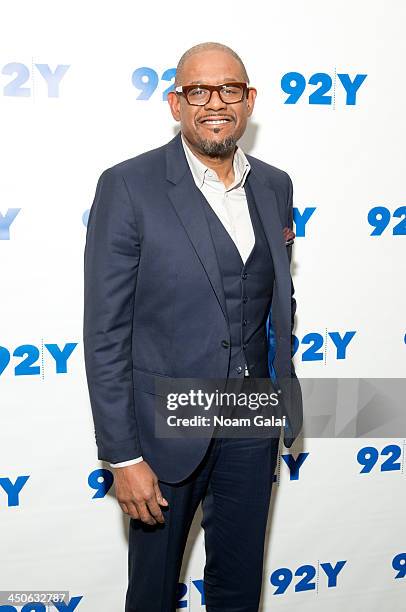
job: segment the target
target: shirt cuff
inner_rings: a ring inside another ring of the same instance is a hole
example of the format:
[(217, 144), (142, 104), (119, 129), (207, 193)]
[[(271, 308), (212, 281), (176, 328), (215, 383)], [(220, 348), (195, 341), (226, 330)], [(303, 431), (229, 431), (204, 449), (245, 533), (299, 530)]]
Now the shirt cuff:
[(143, 457), (141, 456), (138, 457), (134, 459), (122, 462), (116, 463), (110, 463), (110, 466), (113, 467), (123, 467), (135, 464), (140, 462), (143, 461)]

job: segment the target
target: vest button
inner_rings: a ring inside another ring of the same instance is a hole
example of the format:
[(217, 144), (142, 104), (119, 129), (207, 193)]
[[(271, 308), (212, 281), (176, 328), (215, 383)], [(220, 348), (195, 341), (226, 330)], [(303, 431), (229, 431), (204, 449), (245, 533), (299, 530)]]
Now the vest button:
[(243, 345), (243, 349), (246, 349), (247, 348), (247, 344), (245, 342)]
[(246, 326), (247, 325), (247, 321), (245, 318), (243, 321), (243, 326)]
[(226, 340), (222, 340), (221, 342), (221, 346), (224, 348), (229, 348), (230, 346), (229, 342)]

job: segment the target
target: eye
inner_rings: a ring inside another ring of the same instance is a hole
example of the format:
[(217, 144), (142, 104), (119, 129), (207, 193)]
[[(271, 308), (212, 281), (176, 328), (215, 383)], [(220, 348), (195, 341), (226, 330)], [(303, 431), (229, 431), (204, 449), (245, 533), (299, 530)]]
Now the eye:
[(241, 90), (239, 87), (233, 86), (227, 86), (223, 88), (222, 89), (222, 93), (224, 93), (226, 95), (234, 95), (239, 94)]
[(202, 97), (205, 95), (206, 95), (206, 90), (202, 88), (196, 88), (191, 90), (190, 90), (188, 95), (195, 98)]

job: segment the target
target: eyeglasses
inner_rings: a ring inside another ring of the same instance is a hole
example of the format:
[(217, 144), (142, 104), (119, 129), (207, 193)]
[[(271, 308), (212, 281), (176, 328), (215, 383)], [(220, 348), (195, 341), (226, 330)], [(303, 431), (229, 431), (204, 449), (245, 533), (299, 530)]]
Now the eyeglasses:
[(233, 104), (241, 101), (246, 93), (249, 89), (248, 84), (244, 82), (242, 83), (233, 82), (217, 85), (212, 85), (200, 84), (179, 86), (175, 88), (176, 95), (184, 95), (189, 105), (204, 106), (210, 101), (213, 91), (217, 91), (220, 98), (224, 103)]

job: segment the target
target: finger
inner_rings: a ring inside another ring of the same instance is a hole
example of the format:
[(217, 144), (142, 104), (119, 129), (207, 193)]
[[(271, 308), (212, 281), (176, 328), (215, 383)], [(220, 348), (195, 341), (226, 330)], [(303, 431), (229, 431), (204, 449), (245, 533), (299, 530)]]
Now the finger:
[(169, 504), (165, 497), (164, 499), (159, 486), (158, 483), (154, 483), (154, 488), (158, 504), (168, 506)]
[(124, 513), (128, 513), (128, 508), (126, 504), (122, 502), (119, 502), (119, 504), (121, 508)]
[(121, 505), (123, 512), (132, 518), (137, 519), (139, 519), (139, 515), (137, 510), (135, 506), (131, 505), (131, 503), (122, 503), (119, 505)]
[(156, 524), (156, 520), (155, 519), (150, 513), (145, 502), (135, 502), (136, 507), (139, 515), (140, 520), (146, 523), (151, 525), (155, 525)]
[(161, 510), (158, 504), (155, 494), (151, 498), (147, 500), (147, 503), (148, 509), (151, 514), (155, 519), (156, 521), (160, 523), (164, 523), (165, 521)]

